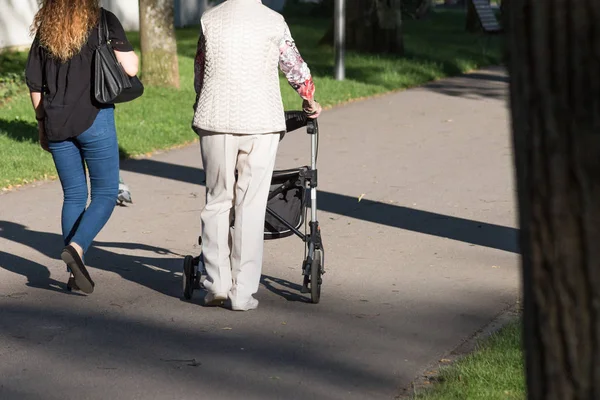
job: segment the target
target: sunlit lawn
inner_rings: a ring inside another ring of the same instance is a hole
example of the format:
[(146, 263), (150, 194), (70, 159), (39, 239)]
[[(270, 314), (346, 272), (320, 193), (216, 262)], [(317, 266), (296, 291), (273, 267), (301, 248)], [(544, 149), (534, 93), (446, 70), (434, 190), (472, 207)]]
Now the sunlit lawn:
[(414, 400), (524, 400), (526, 396), (523, 355), (521, 345), (521, 325), (517, 323), (512, 323), (481, 344), (478, 350), (453, 365), (442, 370), (437, 383), (430, 388), (417, 394)]
[[(347, 54), (347, 81), (339, 82), (332, 79), (333, 63), (333, 48), (316, 45), (329, 24), (325, 19), (287, 19), (302, 54), (313, 71), (317, 88), (317, 98), (324, 106), (332, 106), (350, 100), (410, 87), (447, 76), (454, 75), (483, 66), (501, 63), (500, 41), (494, 39), (486, 49), (478, 37), (464, 32), (464, 14), (460, 12), (438, 12), (425, 21), (406, 21), (404, 28), (406, 52), (405, 57), (368, 55), (352, 53)], [(197, 39), (197, 28), (177, 30), (181, 85), (181, 90), (148, 88), (144, 96), (134, 102), (118, 106), (116, 114), (120, 145), (123, 156), (140, 155), (193, 141), (196, 137), (190, 128), (195, 96), (193, 88), (193, 61)], [(24, 85), (20, 83), (7, 85), (1, 79), (23, 69), (26, 53), (0, 54), (0, 100), (3, 92), (11, 99), (0, 104), (0, 187), (25, 183), (56, 174), (51, 158), (38, 147), (34, 117)], [(298, 97), (282, 78), (283, 97), (286, 109), (297, 109), (301, 105)], [(139, 35), (133, 32), (129, 36), (135, 47), (139, 49)]]

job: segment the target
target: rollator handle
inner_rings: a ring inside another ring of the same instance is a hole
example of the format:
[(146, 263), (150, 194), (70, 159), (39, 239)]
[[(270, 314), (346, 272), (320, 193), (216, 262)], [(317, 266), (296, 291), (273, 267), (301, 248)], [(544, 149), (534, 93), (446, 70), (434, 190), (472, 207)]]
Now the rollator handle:
[(307, 125), (307, 121), (308, 119), (306, 115), (303, 111), (285, 111), (286, 129), (286, 133), (288, 133), (304, 127)]
[(307, 132), (309, 135), (313, 135), (318, 134), (318, 121), (315, 117), (315, 119), (312, 119), (308, 118), (307, 123)]

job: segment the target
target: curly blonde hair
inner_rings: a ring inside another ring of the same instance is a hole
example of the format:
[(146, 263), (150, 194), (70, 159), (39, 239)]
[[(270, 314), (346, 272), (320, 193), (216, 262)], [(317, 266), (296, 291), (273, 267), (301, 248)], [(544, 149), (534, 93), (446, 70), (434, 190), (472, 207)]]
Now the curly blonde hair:
[(41, 7), (34, 19), (31, 29), (32, 35), (37, 35), (40, 44), (55, 58), (63, 62), (68, 61), (79, 52), (87, 40), (91, 29), (97, 24), (100, 12), (99, 0), (40, 0)]

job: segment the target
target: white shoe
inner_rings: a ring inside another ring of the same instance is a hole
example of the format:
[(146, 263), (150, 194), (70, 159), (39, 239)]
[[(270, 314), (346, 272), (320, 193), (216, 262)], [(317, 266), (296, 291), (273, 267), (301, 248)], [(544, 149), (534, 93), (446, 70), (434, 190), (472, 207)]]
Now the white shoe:
[(248, 300), (244, 301), (241, 302), (232, 300), (231, 302), (232, 310), (237, 311), (246, 311), (253, 310), (257, 308), (259, 304), (258, 300), (251, 296)]
[(125, 184), (121, 181), (119, 184), (118, 194), (117, 201), (118, 204), (122, 205), (125, 203), (132, 203), (132, 199), (130, 190), (126, 184)]
[(220, 294), (216, 294), (211, 292), (208, 292), (205, 296), (204, 298), (203, 305), (208, 307), (211, 306), (222, 306), (227, 299), (229, 299), (227, 295)]

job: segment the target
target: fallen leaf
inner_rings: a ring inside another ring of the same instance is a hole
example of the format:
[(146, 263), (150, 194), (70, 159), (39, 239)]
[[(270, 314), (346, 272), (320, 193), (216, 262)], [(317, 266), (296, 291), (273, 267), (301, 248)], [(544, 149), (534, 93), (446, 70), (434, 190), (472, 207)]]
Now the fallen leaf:
[(196, 359), (161, 359), (162, 362), (175, 363), (185, 363), (189, 366), (196, 367), (202, 365), (201, 362), (196, 361)]
[(452, 361), (449, 359), (443, 358), (445, 359), (441, 359), (440, 362), (445, 363), (449, 363)]
[(222, 328), (222, 330), (232, 330), (232, 328), (230, 327), (226, 327)]
[(493, 268), (499, 268), (499, 267), (494, 265), (494, 266), (491, 267)]
[(366, 194), (364, 193), (360, 195), (358, 199), (358, 202), (362, 202), (361, 201), (364, 197)]

